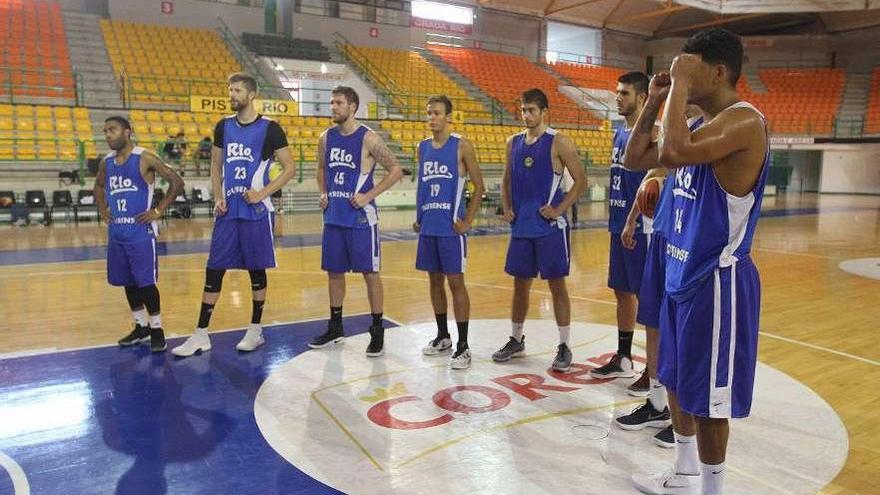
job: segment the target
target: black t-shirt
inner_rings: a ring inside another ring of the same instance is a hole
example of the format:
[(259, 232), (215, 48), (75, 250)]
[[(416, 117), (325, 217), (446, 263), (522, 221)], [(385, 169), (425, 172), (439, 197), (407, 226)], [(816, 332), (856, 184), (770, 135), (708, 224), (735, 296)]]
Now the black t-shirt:
[[(268, 125), (266, 138), (263, 147), (261, 160), (272, 160), (274, 156), (274, 152), (289, 145), (286, 135), (284, 131), (277, 121), (271, 120)], [(226, 119), (222, 119), (215, 125), (213, 145), (222, 149), (224, 145), (224, 125)], [(247, 124), (242, 124), (236, 120), (243, 128), (258, 122), (262, 115), (259, 113), (257, 117), (254, 121)]]

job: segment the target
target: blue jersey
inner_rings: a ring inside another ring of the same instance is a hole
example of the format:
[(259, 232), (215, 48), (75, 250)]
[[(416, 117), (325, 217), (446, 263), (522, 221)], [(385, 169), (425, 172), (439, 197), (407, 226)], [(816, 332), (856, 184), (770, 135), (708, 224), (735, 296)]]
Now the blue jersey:
[(451, 236), (458, 235), (453, 228), (455, 220), (464, 217), (465, 211), (463, 197), (465, 178), (459, 175), (458, 156), (460, 136), (452, 133), (440, 150), (433, 147), (431, 138), (423, 140), (419, 145), (419, 162), (417, 197), (417, 221), (420, 225), (420, 233), (424, 235), (441, 236)]
[(554, 172), (551, 151), (556, 131), (549, 127), (533, 144), (526, 144), (527, 133), (525, 131), (514, 136), (511, 146), (510, 161), (510, 200), (515, 216), (511, 228), (513, 237), (534, 238), (544, 237), (567, 225), (566, 216), (562, 215), (555, 220), (548, 220), (540, 215), (539, 209), (547, 205), (555, 207), (561, 203), (564, 196), (561, 186), (563, 174)]
[[(660, 196), (656, 205), (653, 220), (653, 231), (662, 235), (665, 237), (668, 232), (668, 226), (671, 221), (672, 214), (673, 186), (673, 174), (670, 172), (664, 182), (664, 187), (662, 188)], [(689, 127), (692, 132), (701, 126), (704, 118), (700, 117), (689, 122)]]
[[(666, 289), (670, 296), (680, 301), (689, 299), (698, 285), (717, 268), (728, 267), (749, 257), (754, 233), (760, 213), (770, 156), (768, 146), (760, 174), (752, 191), (741, 197), (728, 194), (718, 182), (710, 164), (692, 165), (676, 169), (674, 176), (667, 180), (667, 187), (673, 187), (672, 214), (672, 224), (667, 232), (667, 250)], [(740, 102), (728, 108), (754, 108), (748, 103)]]
[(151, 208), (153, 196), (153, 185), (147, 184), (142, 175), (140, 167), (141, 156), (144, 150), (140, 147), (134, 147), (131, 153), (123, 163), (117, 163), (115, 151), (105, 156), (105, 195), (111, 217), (111, 221), (108, 228), (110, 237), (121, 242), (132, 242), (155, 236), (156, 224), (141, 224), (136, 222), (135, 217)]
[[(629, 213), (640, 185), (646, 174), (646, 171), (630, 171), (623, 166), (623, 158), (627, 143), (631, 134), (631, 129), (626, 129), (623, 124), (616, 129), (613, 139), (613, 146), (610, 173), (609, 214), (608, 230), (614, 234), (622, 233)], [(635, 233), (643, 233), (643, 217), (639, 215), (636, 225)]]
[(325, 183), (328, 199), (328, 206), (324, 212), (324, 224), (346, 227), (368, 227), (378, 224), (378, 213), (374, 200), (360, 210), (351, 205), (350, 201), (354, 194), (367, 192), (373, 188), (373, 175), (376, 165), (367, 173), (361, 172), (361, 161), (364, 138), (370, 130), (366, 125), (360, 125), (352, 134), (345, 136), (340, 133), (338, 127), (332, 127), (326, 133), (325, 156)]
[(223, 217), (230, 219), (258, 220), (267, 216), (273, 209), (271, 198), (267, 197), (259, 203), (249, 204), (242, 195), (249, 190), (260, 190), (270, 182), (269, 175), (270, 159), (263, 159), (262, 152), (270, 119), (262, 116), (256, 121), (246, 126), (241, 126), (234, 115), (224, 119), (224, 125), (222, 149), (223, 169), (223, 187), (228, 211)]

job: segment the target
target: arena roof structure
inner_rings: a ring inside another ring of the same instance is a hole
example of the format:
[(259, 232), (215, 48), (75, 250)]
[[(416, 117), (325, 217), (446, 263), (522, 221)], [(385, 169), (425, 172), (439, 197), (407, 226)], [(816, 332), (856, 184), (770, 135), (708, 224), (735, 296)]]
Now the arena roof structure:
[(696, 31), (715, 26), (724, 26), (743, 35), (830, 34), (880, 26), (880, 0), (622, 0), (478, 0), (477, 4), (482, 7), (543, 17), (549, 20), (572, 23), (638, 34), (654, 38), (689, 35)]

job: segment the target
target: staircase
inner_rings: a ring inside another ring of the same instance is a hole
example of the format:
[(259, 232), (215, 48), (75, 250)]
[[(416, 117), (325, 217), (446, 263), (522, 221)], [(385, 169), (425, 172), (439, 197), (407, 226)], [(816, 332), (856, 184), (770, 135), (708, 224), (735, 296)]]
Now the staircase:
[(217, 19), (219, 25), (218, 29), (218, 33), (224, 41), (232, 54), (244, 71), (250, 73), (257, 81), (262, 95), (271, 99), (290, 100), (290, 95), (283, 89), (280, 81), (272, 68), (270, 68), (264, 63), (257, 59), (254, 54), (247, 50), (236, 35), (228, 26), (219, 15)]
[(123, 104), (119, 89), (119, 85), (107, 53), (102, 32), (100, 28), (100, 17), (93, 15), (64, 11), (63, 16), (67, 41), (73, 70), (77, 74), (81, 97), (78, 103), (81, 106), (108, 108), (121, 108)]
[(759, 75), (759, 68), (757, 65), (749, 64), (743, 68), (743, 74), (752, 92), (763, 94), (767, 92), (767, 89)]
[(868, 105), (871, 80), (872, 76), (870, 67), (849, 67), (846, 73), (844, 89), (841, 101), (835, 121), (835, 137), (860, 137), (863, 131), (866, 110)]
[(611, 120), (612, 114), (615, 114), (607, 103), (587, 92), (568, 78), (552, 69), (549, 65), (540, 62), (534, 64), (564, 84), (573, 88), (575, 97), (563, 91), (563, 93), (584, 109), (590, 112), (595, 118), (603, 120)]
[(428, 49), (418, 50), (422, 57), (430, 63), (442, 73), (448, 77), (467, 93), (470, 97), (477, 101), (482, 103), (485, 110), (496, 114), (500, 113), (503, 121), (517, 120), (516, 117), (510, 114), (501, 103), (491, 97), (476, 86), (467, 78), (459, 73), (445, 62), (440, 56)]

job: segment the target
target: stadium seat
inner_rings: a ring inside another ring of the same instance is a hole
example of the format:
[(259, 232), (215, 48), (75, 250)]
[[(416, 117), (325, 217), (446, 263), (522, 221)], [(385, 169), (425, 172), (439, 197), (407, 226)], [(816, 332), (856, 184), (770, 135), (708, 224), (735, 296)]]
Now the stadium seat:
[[(211, 30), (171, 27), (102, 19), (101, 27), (110, 60), (118, 77), (125, 70), (129, 94), (134, 102), (148, 102), (187, 103), (190, 94), (226, 95), (226, 76), (232, 72), (240, 71), (241, 67), (218, 34)], [(197, 60), (201, 63), (189, 63)]]

